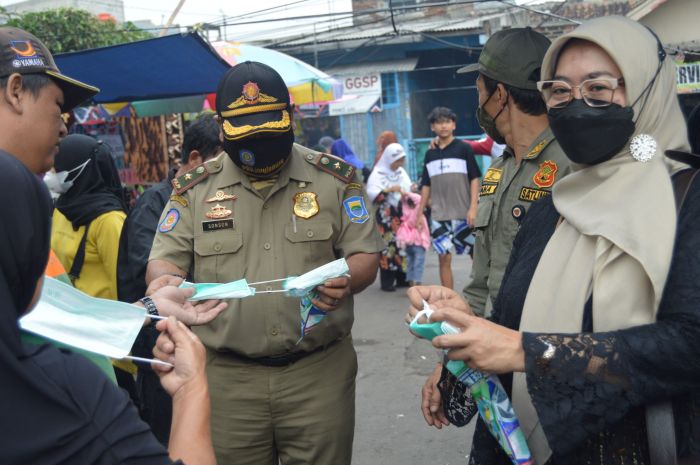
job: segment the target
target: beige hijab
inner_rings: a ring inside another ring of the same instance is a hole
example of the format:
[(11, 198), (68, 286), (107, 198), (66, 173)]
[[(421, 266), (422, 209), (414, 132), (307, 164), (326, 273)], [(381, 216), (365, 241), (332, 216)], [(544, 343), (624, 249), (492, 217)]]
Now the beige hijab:
[[(574, 172), (557, 183), (553, 189), (554, 203), (563, 220), (548, 243), (538, 265), (526, 298), (520, 328), (523, 332), (580, 333), (585, 303), (593, 293), (593, 331), (610, 331), (654, 322), (670, 265), (676, 229), (676, 213), (669, 170), (675, 171), (679, 166), (666, 166), (663, 151), (669, 149), (688, 150), (684, 120), (676, 97), (675, 70), (672, 60), (667, 58), (649, 91), (647, 102), (640, 116), (644, 96), (634, 106), (636, 126), (634, 136), (647, 133), (657, 141), (657, 153), (650, 162), (637, 162), (630, 154), (629, 145), (609, 161), (593, 166), (574, 166)], [(611, 56), (624, 76), (628, 105), (635, 101), (654, 77), (659, 63), (657, 42), (650, 32), (638, 23), (622, 17), (604, 17), (590, 21), (553, 42), (543, 61), (542, 79), (551, 79), (554, 74), (558, 57), (564, 45), (571, 39), (582, 39), (597, 44)], [(514, 378), (513, 402), (537, 465), (543, 465), (552, 454), (527, 391), (525, 374), (517, 373)]]

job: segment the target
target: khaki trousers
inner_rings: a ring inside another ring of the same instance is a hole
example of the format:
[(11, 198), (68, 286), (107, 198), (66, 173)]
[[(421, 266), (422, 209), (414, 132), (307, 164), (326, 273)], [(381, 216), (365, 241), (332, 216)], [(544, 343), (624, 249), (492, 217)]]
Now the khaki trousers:
[(207, 373), (212, 403), (212, 431), (214, 447), (219, 465), (279, 465), (312, 465), (350, 465), (354, 430), (355, 402), (355, 380), (357, 372), (357, 358), (350, 336), (323, 351), (318, 351), (286, 367), (268, 367), (221, 352), (207, 350)]

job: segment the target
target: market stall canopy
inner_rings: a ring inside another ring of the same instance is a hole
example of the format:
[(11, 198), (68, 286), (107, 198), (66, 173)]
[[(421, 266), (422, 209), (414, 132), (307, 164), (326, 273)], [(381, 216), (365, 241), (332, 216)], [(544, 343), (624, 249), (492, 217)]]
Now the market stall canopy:
[(207, 41), (196, 33), (173, 35), (124, 44), (56, 55), (55, 60), (60, 70), (67, 75), (100, 88), (100, 92), (93, 99), (97, 103), (123, 102), (162, 99), (206, 94), (215, 92), (221, 76), (230, 68), (229, 64), (214, 51)]

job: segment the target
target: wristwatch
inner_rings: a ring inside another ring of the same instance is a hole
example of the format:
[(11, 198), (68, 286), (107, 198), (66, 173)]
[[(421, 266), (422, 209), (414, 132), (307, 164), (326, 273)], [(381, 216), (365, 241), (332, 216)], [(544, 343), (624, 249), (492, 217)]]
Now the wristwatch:
[(143, 304), (147, 311), (148, 315), (155, 316), (159, 316), (159, 313), (155, 304), (151, 298), (149, 297), (144, 297), (138, 300)]

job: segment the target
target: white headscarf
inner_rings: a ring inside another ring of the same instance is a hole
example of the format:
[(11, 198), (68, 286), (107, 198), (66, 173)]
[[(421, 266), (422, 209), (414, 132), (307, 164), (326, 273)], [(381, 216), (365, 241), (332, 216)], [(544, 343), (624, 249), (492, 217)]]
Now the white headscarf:
[[(392, 143), (386, 147), (380, 159), (372, 171), (368, 180), (366, 189), (370, 201), (373, 202), (380, 193), (394, 186), (399, 185), (406, 192), (410, 191), (411, 185), (411, 181), (407, 173), (402, 166), (393, 171), (390, 166), (396, 161), (406, 157), (405, 149), (399, 143)], [(401, 194), (397, 192), (392, 192), (386, 197), (390, 204), (395, 207), (399, 204), (401, 198)]]
[[(675, 67), (671, 59), (666, 58), (658, 75), (659, 59), (657, 41), (645, 27), (627, 18), (611, 16), (591, 20), (553, 42), (543, 60), (542, 79), (552, 79), (561, 50), (570, 39), (581, 39), (599, 45), (616, 63), (624, 76), (628, 106), (634, 102), (635, 135), (651, 135), (657, 142), (657, 153), (648, 163), (642, 163), (633, 158), (628, 144), (610, 160), (596, 165), (574, 165), (574, 172), (557, 183), (553, 190), (553, 201), (563, 220), (546, 246), (530, 285), (522, 313), (520, 330), (525, 332), (580, 333), (585, 304), (592, 294), (593, 331), (610, 331), (654, 322), (670, 266), (676, 230), (676, 211), (671, 181), (663, 152), (670, 149), (687, 150), (688, 145), (684, 121), (676, 96)], [(512, 401), (537, 464), (545, 463), (551, 452), (528, 393), (524, 373), (515, 373)], [(647, 97), (638, 98), (653, 79)]]

